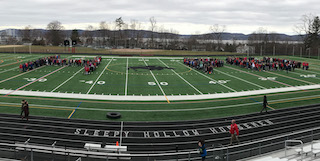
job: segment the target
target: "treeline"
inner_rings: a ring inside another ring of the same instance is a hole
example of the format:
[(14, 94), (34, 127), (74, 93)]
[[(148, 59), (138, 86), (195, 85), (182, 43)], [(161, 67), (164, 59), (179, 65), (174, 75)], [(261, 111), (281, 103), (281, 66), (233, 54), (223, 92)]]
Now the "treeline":
[[(5, 44), (31, 43), (35, 45), (55, 45), (53, 46), (63, 45), (64, 40), (71, 40), (78, 45), (111, 48), (144, 48), (159, 49), (182, 50), (209, 51), (221, 51), (236, 52), (238, 48), (245, 45), (250, 48), (250, 53), (258, 55), (285, 54), (287, 55), (296, 53), (297, 55), (302, 53), (304, 54), (317, 55), (320, 51), (320, 21), (318, 16), (308, 15), (303, 15), (301, 24), (295, 26), (295, 31), (298, 36), (289, 36), (273, 32), (270, 32), (263, 28), (261, 28), (248, 35), (234, 34), (226, 33), (226, 26), (216, 24), (209, 27), (210, 33), (205, 34), (179, 35), (179, 32), (173, 29), (165, 29), (163, 25), (159, 25), (154, 17), (149, 18), (150, 25), (147, 30), (140, 22), (133, 20), (126, 22), (120, 17), (110, 24), (101, 21), (96, 28), (90, 25), (84, 30), (65, 30), (64, 26), (58, 21), (53, 21), (48, 24), (46, 30), (34, 29), (30, 26), (25, 27), (25, 29), (19, 30), (18, 36), (20, 39), (13, 37), (7, 36)], [(0, 36), (6, 37), (3, 33)]]

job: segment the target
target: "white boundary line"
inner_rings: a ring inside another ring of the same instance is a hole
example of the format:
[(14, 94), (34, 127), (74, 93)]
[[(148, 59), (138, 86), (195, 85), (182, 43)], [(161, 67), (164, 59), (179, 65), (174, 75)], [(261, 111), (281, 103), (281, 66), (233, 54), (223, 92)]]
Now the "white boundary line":
[[(199, 94), (203, 95), (203, 93), (191, 84), (181, 76), (172, 69), (170, 70), (173, 72), (184, 81), (191, 87), (199, 93)], [(169, 68), (169, 66), (159, 59), (158, 60), (167, 67)]]
[(53, 92), (57, 89), (59, 88), (70, 80), (82, 70), (84, 69), (81, 68), (80, 70), (75, 73), (69, 78), (65, 81), (52, 90), (51, 92)]
[(264, 87), (259, 85), (246, 80), (245, 80), (241, 78), (236, 77), (232, 75), (226, 73), (216, 69), (213, 69), (216, 71), (226, 75), (230, 77), (233, 77), (234, 78), (242, 81), (253, 85), (258, 87), (262, 89), (267, 89)]
[[(193, 69), (190, 67), (183, 64), (179, 62), (178, 61), (179, 64), (188, 68), (194, 71), (207, 78), (210, 80), (217, 82), (217, 81), (212, 78), (211, 78), (206, 75), (205, 75), (202, 73), (198, 71)], [(237, 91), (223, 84), (219, 83), (218, 84), (234, 92), (238, 92)]]
[(108, 63), (103, 70), (94, 83), (87, 92), (86, 94), (90, 94), (89, 93), (97, 82), (100, 78), (104, 72), (111, 62), (112, 62), (113, 58), (108, 62)]
[(128, 86), (128, 60), (129, 60), (127, 57), (126, 70), (126, 76), (125, 89), (125, 96), (127, 96)]
[[(21, 91), (21, 90), (13, 92), (15, 90), (5, 90), (0, 90), (0, 94), (4, 94), (10, 93), (10, 95), (31, 96), (43, 97), (64, 98), (78, 99), (91, 100), (103, 100), (126, 101), (168, 101), (162, 96), (133, 96), (129, 95), (129, 96), (106, 95), (82, 94), (62, 93), (53, 92)], [(261, 90), (248, 91), (228, 93), (207, 94), (199, 95), (179, 95), (167, 96), (167, 98), (173, 101), (194, 100), (212, 99), (227, 98), (247, 96), (254, 95), (268, 94), (273, 93), (288, 92), (305, 90), (316, 89), (320, 89), (320, 84), (315, 85), (310, 85), (294, 87), (290, 87), (276, 88)]]

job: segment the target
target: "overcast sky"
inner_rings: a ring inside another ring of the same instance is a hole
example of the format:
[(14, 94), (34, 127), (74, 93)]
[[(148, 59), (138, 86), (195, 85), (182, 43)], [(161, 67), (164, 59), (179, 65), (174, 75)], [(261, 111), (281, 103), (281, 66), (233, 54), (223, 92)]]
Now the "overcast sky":
[(122, 17), (127, 24), (132, 18), (142, 23), (144, 29), (149, 29), (149, 18), (154, 16), (157, 21), (157, 26), (162, 26), (168, 30), (172, 29), (176, 30), (181, 34), (208, 33), (210, 25), (218, 24), (226, 26), (226, 32), (241, 33), (247, 34), (257, 30), (259, 27), (263, 27), (270, 31), (289, 34), (296, 34), (293, 30), (294, 26), (299, 23), (302, 15), (311, 13), (315, 15), (320, 15), (320, 0), (0, 0), (0, 29), (15, 28), (23, 28), (29, 24), (34, 28), (45, 28), (48, 23), (54, 20), (60, 21), (66, 29), (85, 29), (89, 24), (98, 29), (100, 21), (105, 21), (110, 24), (118, 17)]

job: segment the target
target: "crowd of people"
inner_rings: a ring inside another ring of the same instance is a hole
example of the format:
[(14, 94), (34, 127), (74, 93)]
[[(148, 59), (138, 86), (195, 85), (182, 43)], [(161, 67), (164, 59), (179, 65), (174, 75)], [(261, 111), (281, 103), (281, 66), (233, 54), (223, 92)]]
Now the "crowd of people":
[(213, 68), (218, 67), (223, 67), (224, 63), (224, 61), (214, 58), (184, 58), (184, 64), (188, 66), (196, 69), (203, 70), (203, 72), (210, 74), (213, 72)]
[(233, 65), (236, 65), (241, 67), (259, 71), (264, 70), (279, 70), (294, 71), (296, 67), (297, 68), (301, 68), (302, 65), (302, 69), (308, 70), (309, 66), (309, 63), (305, 62), (302, 63), (298, 61), (293, 60), (283, 59), (277, 58), (263, 57), (263, 59), (259, 59), (251, 57), (227, 57), (226, 59), (226, 63)]
[(50, 66), (54, 65), (55, 66), (83, 66), (84, 68), (85, 74), (88, 74), (96, 69), (102, 60), (102, 58), (100, 57), (96, 57), (92, 59), (68, 59), (66, 58), (62, 59), (59, 54), (54, 56), (52, 56), (40, 58), (36, 60), (23, 63), (19, 65), (20, 72), (24, 72), (29, 71), (34, 69), (45, 65)]
[(102, 58), (100, 57), (95, 57), (94, 59), (88, 60), (83, 60), (84, 65), (85, 67), (84, 66), (85, 70), (85, 73), (86, 75), (89, 74), (98, 68), (98, 66), (102, 60)]

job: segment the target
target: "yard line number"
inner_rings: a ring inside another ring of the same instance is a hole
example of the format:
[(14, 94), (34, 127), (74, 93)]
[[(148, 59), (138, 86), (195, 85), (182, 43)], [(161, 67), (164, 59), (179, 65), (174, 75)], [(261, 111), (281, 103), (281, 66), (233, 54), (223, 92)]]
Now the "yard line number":
[[(169, 84), (166, 82), (159, 82), (159, 84), (163, 86), (167, 86)], [(157, 85), (156, 82), (148, 82), (148, 85), (153, 86)]]
[[(35, 81), (39, 78), (24, 78), (26, 81), (31, 82)], [(48, 80), (45, 78), (41, 78), (43, 79), (39, 79), (38, 82), (45, 82)]]
[(209, 81), (209, 84), (225, 84), (229, 82), (231, 80), (220, 80), (216, 81)]
[[(88, 84), (92, 84), (95, 82), (92, 80), (87, 81), (85, 80), (81, 80), (79, 82)], [(105, 83), (105, 81), (98, 81), (97, 84), (100, 85), (104, 85)]]
[(315, 78), (317, 76), (314, 74), (309, 74), (307, 75), (300, 75), (300, 77), (309, 78)]
[(268, 77), (264, 78), (257, 78), (263, 81), (270, 80), (276, 80), (277, 77)]

